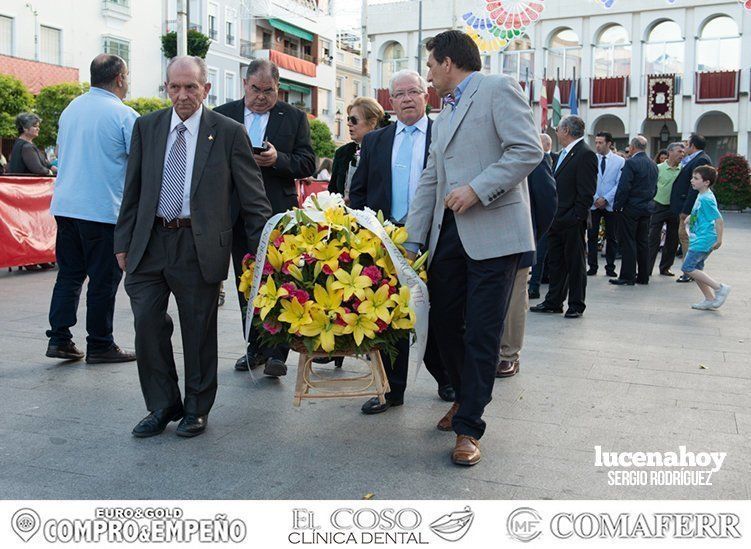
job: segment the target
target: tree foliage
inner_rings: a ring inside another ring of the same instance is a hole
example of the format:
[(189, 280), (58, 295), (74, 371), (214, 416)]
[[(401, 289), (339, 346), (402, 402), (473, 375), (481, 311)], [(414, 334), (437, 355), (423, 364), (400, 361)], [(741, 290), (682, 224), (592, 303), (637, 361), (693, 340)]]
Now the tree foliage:
[(322, 121), (317, 119), (316, 119), (310, 120), (310, 129), (312, 146), (317, 158), (332, 158), (336, 149), (329, 127)]
[(172, 103), (167, 99), (153, 97), (151, 98), (135, 98), (130, 100), (126, 100), (124, 103), (132, 108), (142, 116), (158, 110), (172, 106)]
[(743, 209), (751, 206), (751, 179), (749, 163), (746, 158), (741, 155), (731, 153), (723, 156), (719, 161), (717, 182), (713, 185), (712, 189), (717, 199), (718, 203), (726, 207), (738, 207)]
[(39, 136), (34, 142), (41, 148), (55, 145), (57, 140), (59, 118), (61, 113), (73, 99), (88, 91), (90, 87), (88, 83), (62, 83), (42, 88), (36, 98), (36, 106), (35, 111), (42, 119)]
[[(187, 43), (188, 55), (204, 58), (208, 52), (211, 42), (210, 38), (206, 35), (194, 29), (190, 29), (187, 34)], [(161, 37), (162, 45), (162, 51), (167, 59), (171, 59), (177, 55), (177, 33), (173, 31), (166, 34)]]
[(15, 125), (15, 119), (18, 114), (31, 111), (34, 105), (34, 97), (26, 88), (22, 82), (13, 76), (9, 75), (0, 74), (0, 138), (10, 138), (18, 136)]

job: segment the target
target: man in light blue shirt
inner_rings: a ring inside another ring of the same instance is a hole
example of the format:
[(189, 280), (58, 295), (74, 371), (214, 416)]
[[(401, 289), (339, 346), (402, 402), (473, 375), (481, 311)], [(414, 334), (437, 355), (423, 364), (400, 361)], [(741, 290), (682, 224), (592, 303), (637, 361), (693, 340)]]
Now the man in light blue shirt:
[(608, 132), (599, 132), (595, 139), (595, 148), (597, 155), (598, 167), (597, 186), (591, 211), (591, 226), (588, 230), (588, 276), (596, 276), (598, 269), (598, 246), (599, 230), (601, 222), (604, 218), (605, 228), (606, 276), (617, 277), (615, 270), (617, 224), (617, 218), (613, 211), (613, 204), (621, 173), (625, 160), (611, 151), (611, 147), (614, 143), (612, 135)]
[(91, 63), (91, 90), (72, 101), (60, 116), (58, 138), (59, 169), (50, 209), (57, 223), (56, 254), (59, 270), (51, 301), (49, 319), (51, 329), (46, 332), (50, 339), (46, 356), (68, 360), (79, 360), (85, 356), (73, 342), (70, 328), (76, 324), (76, 314), (83, 283), (88, 276), (86, 329), (88, 333), (86, 363), (106, 363), (132, 361), (136, 358), (134, 354), (122, 351), (114, 342), (112, 333), (115, 298), (122, 273), (114, 255), (114, 230), (121, 203), (132, 129), (138, 114), (122, 102), (128, 91), (128, 71), (125, 62), (119, 56), (100, 54)]

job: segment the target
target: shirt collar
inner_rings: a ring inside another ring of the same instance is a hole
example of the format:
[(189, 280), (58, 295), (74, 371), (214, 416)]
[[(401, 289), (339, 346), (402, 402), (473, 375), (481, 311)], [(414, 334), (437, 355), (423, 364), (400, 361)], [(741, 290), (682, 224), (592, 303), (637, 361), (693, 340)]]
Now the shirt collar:
[(571, 151), (576, 144), (584, 139), (584, 135), (569, 144), (569, 145), (562, 150), (567, 154)]
[(191, 115), (186, 121), (182, 121), (173, 108), (172, 111), (172, 115), (170, 127), (170, 133), (175, 130), (176, 126), (183, 123), (191, 136), (197, 135), (203, 110), (203, 105), (201, 105), (198, 110)]
[(454, 97), (457, 104), (459, 102), (462, 95), (466, 89), (469, 83), (476, 73), (477, 72), (472, 72), (460, 82), (453, 92)]
[(601, 155), (600, 153), (596, 153), (599, 158), (604, 158), (609, 159), (615, 154), (611, 151), (608, 151), (607, 154), (603, 155)]
[(269, 115), (270, 111), (266, 111), (268, 112), (262, 114), (256, 113), (252, 111), (246, 106), (244, 108), (244, 118), (246, 119), (250, 116), (254, 115), (259, 116), (264, 116)]
[[(427, 133), (428, 119), (426, 115), (425, 115), (413, 125), (417, 130), (425, 134)], [(408, 126), (402, 122), (397, 120), (396, 131), (396, 135), (403, 131)]]
[(682, 167), (689, 163), (690, 161), (703, 151), (701, 149), (690, 155), (684, 157), (681, 162), (680, 166)]
[(90, 89), (90, 93), (95, 94), (101, 95), (116, 99), (117, 101), (122, 102), (122, 101), (118, 96), (111, 92), (102, 88), (92, 86)]

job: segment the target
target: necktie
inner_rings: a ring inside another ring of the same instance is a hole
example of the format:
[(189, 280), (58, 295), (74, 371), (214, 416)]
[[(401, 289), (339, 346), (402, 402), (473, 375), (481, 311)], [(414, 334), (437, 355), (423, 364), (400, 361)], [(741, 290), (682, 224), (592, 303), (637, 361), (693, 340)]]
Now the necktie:
[(187, 129), (184, 124), (180, 123), (176, 127), (177, 136), (168, 154), (164, 170), (161, 190), (158, 211), (166, 220), (170, 221), (178, 217), (182, 209), (183, 197), (186, 180), (187, 147), (184, 134)]
[(601, 160), (601, 174), (604, 175), (606, 168), (606, 158), (604, 155)]
[(456, 97), (452, 94), (447, 94), (443, 99), (444, 105), (448, 105), (452, 107), (452, 111), (456, 108), (457, 102)]
[(252, 113), (252, 119), (251, 124), (249, 130), (249, 137), (253, 147), (261, 147), (263, 140), (263, 132), (261, 122), (262, 115)]
[(568, 151), (564, 148), (559, 155), (557, 164), (556, 165), (555, 172), (557, 172), (561, 165)]
[(409, 209), (409, 187), (412, 164), (413, 138), (414, 132), (418, 129), (414, 126), (408, 126), (403, 129), (403, 137), (397, 153), (396, 161), (392, 170), (392, 218), (400, 223), (406, 216)]

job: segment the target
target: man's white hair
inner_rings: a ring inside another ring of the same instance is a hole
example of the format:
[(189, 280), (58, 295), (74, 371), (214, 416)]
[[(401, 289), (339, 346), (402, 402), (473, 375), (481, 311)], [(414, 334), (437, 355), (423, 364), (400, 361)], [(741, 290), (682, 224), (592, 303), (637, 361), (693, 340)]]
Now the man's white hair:
[(410, 69), (405, 69), (398, 71), (391, 76), (389, 83), (389, 90), (392, 94), (394, 90), (394, 86), (398, 81), (408, 77), (418, 78), (417, 79), (419, 83), (418, 87), (422, 92), (427, 93), (428, 87), (428, 83), (425, 78), (421, 76), (418, 72)]

